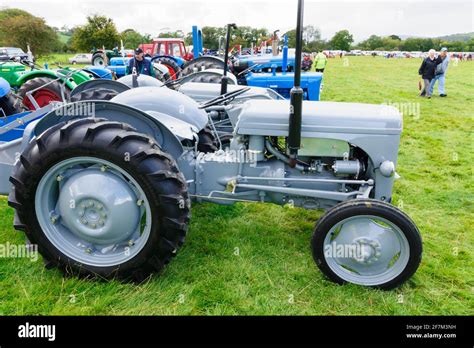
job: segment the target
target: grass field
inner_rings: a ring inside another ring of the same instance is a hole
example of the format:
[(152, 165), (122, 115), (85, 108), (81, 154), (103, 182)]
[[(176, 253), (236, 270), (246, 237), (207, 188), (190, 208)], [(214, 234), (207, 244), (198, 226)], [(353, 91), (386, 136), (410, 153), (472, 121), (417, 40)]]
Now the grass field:
[[(314, 224), (322, 212), (259, 204), (239, 204), (227, 207), (208, 204), (194, 204), (192, 223), (187, 241), (175, 259), (162, 274), (139, 286), (114, 282), (83, 281), (64, 277), (58, 270), (45, 270), (41, 261), (35, 262), (25, 259), (0, 259), (0, 313), (6, 315), (42, 314), (49, 315), (191, 314), (218, 315), (224, 314), (261, 315), (309, 314), (318, 315), (430, 315), (465, 315), (474, 313), (473, 221), (474, 209), (473, 152), (474, 62), (451, 63), (447, 77), (447, 98), (434, 97), (430, 100), (417, 97), (417, 70), (420, 63), (418, 59), (388, 59), (367, 57), (349, 57), (330, 60), (324, 78), (323, 100), (397, 104), (405, 111), (404, 126), (397, 171), (403, 178), (396, 182), (394, 202), (412, 217), (420, 229), (424, 242), (423, 260), (418, 271), (410, 281), (397, 290), (385, 292), (352, 285), (338, 286), (324, 278), (312, 261), (309, 242)], [(23, 235), (12, 228), (13, 210), (7, 207), (6, 198), (0, 198), (0, 243), (24, 243)]]

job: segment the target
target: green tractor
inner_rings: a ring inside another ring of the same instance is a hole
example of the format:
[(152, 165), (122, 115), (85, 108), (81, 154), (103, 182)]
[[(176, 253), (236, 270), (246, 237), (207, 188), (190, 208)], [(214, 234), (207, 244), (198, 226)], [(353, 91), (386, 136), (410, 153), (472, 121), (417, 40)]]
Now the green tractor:
[[(100, 77), (111, 77), (110, 72), (104, 69), (100, 69), (94, 68), (90, 70), (86, 69), (79, 70), (66, 67), (60, 67), (57, 69), (51, 69), (41, 67), (27, 60), (14, 61), (10, 60), (0, 61), (0, 77), (4, 78), (10, 85), (19, 98), (17, 103), (21, 103), (23, 108), (30, 110), (34, 110), (47, 105), (53, 101), (59, 101), (68, 100), (70, 92), (78, 85), (89, 80)], [(32, 98), (27, 97), (31, 94)]]

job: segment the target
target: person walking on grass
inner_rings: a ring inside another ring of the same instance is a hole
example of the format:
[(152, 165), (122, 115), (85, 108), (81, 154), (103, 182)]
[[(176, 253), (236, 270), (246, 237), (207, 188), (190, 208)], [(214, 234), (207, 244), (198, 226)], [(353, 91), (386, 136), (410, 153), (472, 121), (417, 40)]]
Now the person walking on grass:
[(423, 87), (421, 91), (420, 96), (424, 97), (431, 98), (430, 87), (431, 81), (434, 77), (436, 68), (440, 61), (435, 56), (435, 49), (430, 49), (428, 53), (428, 57), (424, 59), (419, 69), (419, 73), (423, 80)]
[(445, 92), (445, 77), (449, 62), (449, 56), (447, 52), (447, 48), (443, 47), (441, 50), (439, 55), (437, 59), (439, 63), (436, 68), (434, 77), (431, 81), (430, 86), (430, 95), (433, 95), (434, 87), (437, 80), (438, 82), (438, 91), (440, 97), (446, 97), (447, 95)]
[(315, 60), (315, 68), (316, 72), (320, 72), (323, 73), (326, 65), (327, 63), (327, 58), (325, 54), (321, 51), (316, 55)]

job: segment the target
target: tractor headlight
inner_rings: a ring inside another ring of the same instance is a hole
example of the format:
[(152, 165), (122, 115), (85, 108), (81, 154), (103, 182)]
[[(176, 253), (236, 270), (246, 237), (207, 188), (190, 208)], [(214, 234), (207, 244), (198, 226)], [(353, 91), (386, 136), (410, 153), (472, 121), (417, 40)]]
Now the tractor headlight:
[(395, 166), (393, 162), (391, 161), (386, 161), (382, 162), (379, 168), (380, 171), (382, 175), (386, 177), (390, 177), (394, 175), (395, 171)]

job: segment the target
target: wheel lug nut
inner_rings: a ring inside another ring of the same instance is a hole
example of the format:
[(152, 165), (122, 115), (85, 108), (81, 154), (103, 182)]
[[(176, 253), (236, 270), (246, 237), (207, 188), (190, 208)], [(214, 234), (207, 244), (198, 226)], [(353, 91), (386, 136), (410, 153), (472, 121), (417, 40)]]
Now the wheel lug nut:
[(85, 225), (89, 224), (88, 223), (86, 219), (81, 219), (81, 223)]
[(104, 226), (104, 222), (105, 221), (101, 220), (98, 222), (99, 226)]
[(103, 167), (102, 165), (100, 169), (103, 173), (104, 172), (107, 170), (107, 166), (103, 165)]
[(78, 214), (80, 217), (83, 217), (85, 213), (84, 210), (80, 210)]
[(96, 228), (96, 224), (94, 223), (93, 223), (89, 226), (91, 226), (91, 228), (95, 229)]
[(63, 180), (63, 176), (59, 175), (56, 177), (57, 182), (58, 181), (59, 182)]
[(92, 249), (90, 248), (86, 248), (85, 251), (87, 254), (91, 254), (92, 253)]
[(103, 205), (100, 203), (98, 204), (96, 205), (98, 206), (96, 206), (98, 210), (102, 210), (103, 209)]
[(128, 245), (129, 247), (130, 245), (130, 247), (134, 245), (135, 243), (133, 240), (129, 240)]
[(143, 204), (143, 200), (137, 200), (137, 205), (140, 206)]

